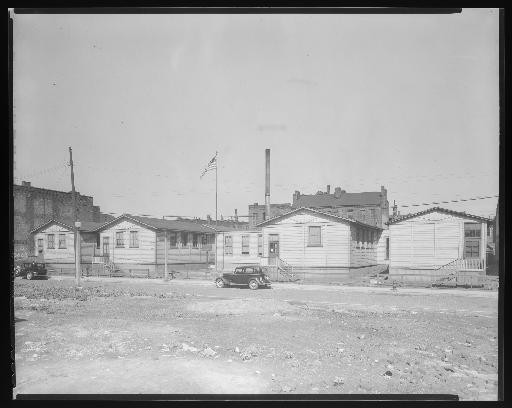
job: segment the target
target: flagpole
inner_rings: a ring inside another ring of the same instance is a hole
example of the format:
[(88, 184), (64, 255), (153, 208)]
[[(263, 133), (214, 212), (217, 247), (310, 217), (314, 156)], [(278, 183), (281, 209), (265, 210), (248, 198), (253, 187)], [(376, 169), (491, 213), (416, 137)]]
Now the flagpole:
[(215, 168), (216, 172), (216, 186), (215, 203), (215, 210), (216, 224), (216, 228), (217, 226), (217, 194), (217, 184), (218, 186), (217, 177), (218, 160), (217, 158), (218, 152), (216, 152), (216, 164)]

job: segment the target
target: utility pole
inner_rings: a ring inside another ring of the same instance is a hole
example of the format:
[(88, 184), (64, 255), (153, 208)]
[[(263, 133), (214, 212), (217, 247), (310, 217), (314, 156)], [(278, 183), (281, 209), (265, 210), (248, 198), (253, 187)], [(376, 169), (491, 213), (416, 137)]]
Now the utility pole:
[(72, 199), (73, 205), (74, 234), (75, 252), (75, 275), (76, 285), (79, 286), (80, 284), (81, 271), (80, 246), (80, 232), (79, 230), (80, 224), (77, 217), (76, 194), (75, 190), (74, 177), (74, 171), (72, 153), (72, 149), (73, 148), (69, 147), (70, 162), (69, 163), (71, 170)]
[(167, 281), (168, 281), (168, 254), (167, 250), (168, 246), (168, 239), (167, 237), (168, 233), (166, 229), (164, 232), (165, 233), (164, 242), (164, 280)]

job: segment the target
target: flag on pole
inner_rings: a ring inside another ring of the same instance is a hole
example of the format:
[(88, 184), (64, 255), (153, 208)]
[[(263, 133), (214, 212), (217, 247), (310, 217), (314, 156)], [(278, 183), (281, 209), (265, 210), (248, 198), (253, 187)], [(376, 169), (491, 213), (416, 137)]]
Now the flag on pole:
[(209, 171), (217, 168), (217, 151), (215, 155), (213, 158), (212, 158), (204, 169), (200, 177), (201, 178)]

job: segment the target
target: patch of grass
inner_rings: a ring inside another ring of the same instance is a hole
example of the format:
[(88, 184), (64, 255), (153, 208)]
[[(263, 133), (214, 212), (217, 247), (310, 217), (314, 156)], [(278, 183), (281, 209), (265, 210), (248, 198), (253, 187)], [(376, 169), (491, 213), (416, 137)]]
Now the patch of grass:
[(14, 286), (14, 297), (20, 297), (24, 296), (28, 299), (37, 299), (60, 300), (69, 299), (81, 301), (86, 301), (91, 298), (97, 297), (146, 296), (150, 296), (158, 298), (181, 298), (183, 296), (173, 292), (169, 293), (163, 293), (150, 288), (133, 288), (129, 287), (123, 288), (113, 287), (108, 285), (90, 284), (84, 284), (80, 287), (71, 286), (69, 283), (65, 284), (54, 282), (41, 282), (44, 284), (37, 284), (40, 282), (20, 281), (15, 281)]

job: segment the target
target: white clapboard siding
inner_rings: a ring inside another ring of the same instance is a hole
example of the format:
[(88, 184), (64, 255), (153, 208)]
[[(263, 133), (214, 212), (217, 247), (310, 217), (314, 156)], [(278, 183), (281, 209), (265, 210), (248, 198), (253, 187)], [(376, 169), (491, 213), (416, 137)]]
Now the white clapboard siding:
[[(252, 264), (260, 264), (262, 258), (258, 256), (258, 235), (262, 232), (246, 231), (233, 231), (231, 232), (220, 233), (216, 235), (217, 245), (217, 249), (216, 264), (218, 269), (222, 269), (229, 268), (233, 265)], [(249, 255), (241, 254), (242, 246), (242, 235), (246, 235), (249, 236)], [(231, 236), (233, 245), (232, 255), (226, 254), (224, 246), (225, 236)]]
[[(113, 225), (100, 233), (100, 251), (103, 251), (103, 247), (104, 237), (109, 237), (109, 255), (111, 260), (117, 264), (141, 264), (146, 265), (155, 263), (155, 252), (156, 234), (154, 231), (129, 221), (125, 220)], [(138, 231), (138, 238), (139, 244), (138, 248), (130, 248), (130, 235), (129, 231)], [(116, 231), (124, 231), (124, 247), (116, 247)]]
[(385, 229), (380, 233), (379, 234), (377, 245), (377, 264), (384, 264), (389, 263), (389, 259), (386, 259), (386, 239), (389, 238), (389, 229)]
[[(74, 236), (74, 232), (57, 224), (51, 224), (47, 227), (34, 235), (34, 255), (38, 256), (38, 247), (37, 245), (38, 239), (43, 239), (43, 254), (45, 262), (50, 263), (74, 263), (75, 259)], [(88, 262), (92, 260), (92, 258), (96, 244), (96, 233), (83, 232), (80, 234), (81, 242), (81, 258), (83, 262)], [(59, 234), (65, 234), (66, 242), (65, 248), (59, 248)], [(48, 248), (48, 234), (54, 234), (54, 248)]]
[[(298, 214), (291, 217), (281, 220), (275, 224), (263, 227), (265, 256), (268, 256), (268, 243), (270, 234), (279, 234), (279, 257), (292, 266), (316, 267), (337, 266), (349, 267), (350, 263), (350, 227), (348, 223), (339, 223), (330, 221), (308, 214)], [(318, 247), (308, 246), (308, 236), (309, 226), (321, 226), (321, 237), (322, 245)]]
[[(464, 241), (464, 223), (476, 222), (469, 218), (438, 212), (433, 212), (394, 224), (390, 224), (390, 266), (397, 268), (435, 269), (463, 257)], [(483, 249), (486, 245), (486, 222), (482, 224), (482, 236), (481, 243)]]

